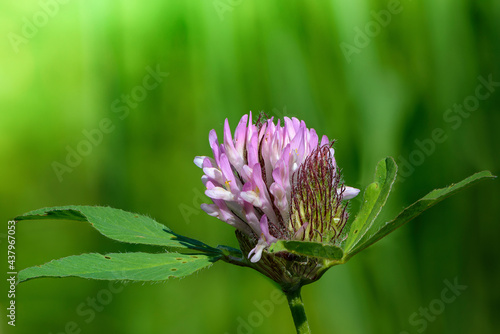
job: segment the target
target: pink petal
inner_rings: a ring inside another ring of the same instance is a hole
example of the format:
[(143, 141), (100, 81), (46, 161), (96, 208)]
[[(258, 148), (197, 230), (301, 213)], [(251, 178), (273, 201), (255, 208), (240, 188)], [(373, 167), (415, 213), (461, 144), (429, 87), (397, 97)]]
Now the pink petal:
[(217, 137), (216, 131), (213, 129), (209, 132), (209, 140), (210, 146), (212, 149), (216, 163), (218, 164), (219, 161), (220, 149)]
[(248, 119), (248, 115), (244, 114), (246, 115), (243, 115), (235, 131), (235, 147), (240, 157), (243, 157), (246, 140), (247, 126)]
[(218, 168), (210, 167), (206, 168), (203, 168), (203, 172), (212, 180), (220, 184), (221, 185), (223, 185), (225, 181), (221, 172)]
[(262, 207), (262, 202), (259, 195), (254, 191), (250, 191), (252, 190), (248, 191), (242, 191), (239, 195), (243, 200), (251, 204), (256, 207)]
[(265, 238), (265, 240), (267, 243), (269, 245), (277, 240), (276, 238), (269, 233), (268, 222), (266, 214), (261, 217), (260, 224), (260, 226), (262, 233)]
[(323, 146), (329, 144), (330, 142), (327, 136), (325, 135), (323, 135), (322, 138), (320, 145), (321, 146)]

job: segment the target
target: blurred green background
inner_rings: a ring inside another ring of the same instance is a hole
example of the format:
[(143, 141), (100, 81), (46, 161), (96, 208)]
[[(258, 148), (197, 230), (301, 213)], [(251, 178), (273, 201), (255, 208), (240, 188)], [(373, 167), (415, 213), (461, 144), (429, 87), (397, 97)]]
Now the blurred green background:
[[(0, 176), (1, 258), (6, 269), (6, 222), (14, 216), (41, 207), (71, 204), (107, 205), (152, 216), (178, 233), (198, 238), (211, 245), (236, 245), (233, 228), (203, 213), (199, 207), (204, 200), (200, 171), (192, 162), (195, 155), (209, 155), (208, 132), (214, 127), (220, 135), (226, 116), (233, 128), (243, 113), (263, 111), (276, 117), (293, 116), (305, 120), (307, 125), (336, 140), (336, 157), (348, 185), (364, 188), (372, 179), (377, 161), (391, 154), (404, 172), (384, 213), (389, 217), (436, 187), (442, 187), (486, 168), (499, 175), (500, 106), (500, 1), (450, 1), (325, 1), (321, 2), (232, 0), (180, 1), (26, 1), (0, 3)], [(498, 255), (500, 210), (498, 179), (476, 185), (438, 205), (344, 265), (330, 270), (320, 281), (302, 290), (313, 333), (496, 333), (499, 327), (500, 300)], [(78, 279), (44, 279), (28, 281), (17, 287), (17, 327), (7, 326), (5, 278), (1, 284), (0, 333), (294, 333), (293, 323), (287, 305), (270, 298), (275, 288), (268, 279), (250, 270), (218, 263), (211, 268), (184, 279), (157, 284), (115, 284)], [(17, 268), (21, 269), (60, 257), (87, 252), (135, 251), (145, 248), (109, 241), (84, 223), (39, 221), (17, 225)], [(455, 281), (467, 287), (451, 303), (442, 302), (442, 290)], [(72, 166), (61, 169), (71, 149), (85, 152), (80, 161), (73, 157)], [(94, 145), (85, 146), (86, 133), (94, 133)], [(156, 82), (147, 77), (154, 70), (162, 72)], [(359, 197), (351, 202), (353, 211), (359, 206)], [(274, 305), (264, 313), (257, 305)], [(108, 131), (95, 134), (102, 125)]]

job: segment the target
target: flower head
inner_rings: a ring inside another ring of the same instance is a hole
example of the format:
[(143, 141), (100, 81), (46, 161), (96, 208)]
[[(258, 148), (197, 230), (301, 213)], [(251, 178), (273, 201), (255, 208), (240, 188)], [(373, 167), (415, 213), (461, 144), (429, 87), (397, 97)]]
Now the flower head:
[(261, 114), (256, 123), (252, 123), (252, 114), (242, 116), (233, 136), (227, 119), (225, 120), (223, 140), (220, 144), (214, 129), (210, 131), (209, 140), (213, 153), (213, 158), (205, 156), (197, 156), (194, 161), (197, 166), (203, 169), (202, 181), (206, 187), (205, 194), (212, 199), (213, 204), (202, 204), (202, 209), (207, 213), (235, 227), (243, 251), (248, 250), (248, 256), (253, 264), (260, 261), (266, 248), (277, 240), (298, 240), (337, 244), (341, 242), (343, 228), (347, 222), (346, 201), (359, 193), (358, 189), (343, 185), (334, 156), (333, 142), (325, 135), (320, 140), (315, 130), (307, 128), (304, 122), (294, 118), (285, 117), (283, 124), (279, 119), (275, 125), (273, 118), (265, 120)]

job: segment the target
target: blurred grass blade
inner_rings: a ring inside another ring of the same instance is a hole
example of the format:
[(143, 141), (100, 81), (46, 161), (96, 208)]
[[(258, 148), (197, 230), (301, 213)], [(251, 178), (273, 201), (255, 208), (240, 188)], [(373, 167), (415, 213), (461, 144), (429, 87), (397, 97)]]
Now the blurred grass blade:
[(483, 179), (494, 178), (497, 176), (492, 175), (490, 171), (482, 171), (471, 176), (455, 184), (453, 184), (448, 187), (434, 190), (405, 209), (394, 219), (388, 222), (382, 223), (376, 223), (366, 235), (361, 240), (356, 247), (349, 251), (346, 260), (362, 250), (366, 248), (406, 223), (416, 217), (424, 211), (448, 197)]
[(282, 251), (286, 251), (297, 255), (304, 256), (309, 256), (323, 258), (330, 260), (337, 260), (342, 259), (343, 255), (342, 249), (336, 246), (332, 245), (327, 245), (320, 243), (314, 242), (298, 241), (294, 241), (278, 240), (270, 246), (268, 251), (271, 253), (274, 253)]
[(123, 242), (141, 244), (155, 245), (167, 247), (170, 251), (180, 251), (184, 252), (189, 249), (200, 251), (220, 253), (220, 251), (205, 244), (199, 241), (176, 234), (171, 230), (165, 226), (148, 217), (108, 207), (88, 206), (61, 206), (41, 209), (29, 212), (15, 218), (16, 221), (49, 219), (54, 220), (71, 220), (88, 222), (102, 234), (112, 239)]
[(104, 255), (92, 253), (66, 257), (58, 260), (54, 260), (43, 265), (28, 268), (20, 271), (18, 275), (18, 282), (22, 282), (30, 279), (46, 277), (79, 277), (92, 279), (111, 280), (156, 281), (166, 280), (172, 278), (180, 278), (191, 274), (203, 268), (209, 267), (215, 262), (220, 259), (221, 255), (213, 254), (193, 254), (163, 253), (156, 254), (142, 253), (113, 253)]
[(386, 202), (397, 175), (397, 165), (392, 157), (388, 157), (378, 162), (376, 169), (374, 182), (368, 185), (365, 190), (361, 207), (355, 219), (351, 225), (348, 236), (343, 248), (345, 253), (349, 253), (351, 249), (353, 249), (370, 229)]

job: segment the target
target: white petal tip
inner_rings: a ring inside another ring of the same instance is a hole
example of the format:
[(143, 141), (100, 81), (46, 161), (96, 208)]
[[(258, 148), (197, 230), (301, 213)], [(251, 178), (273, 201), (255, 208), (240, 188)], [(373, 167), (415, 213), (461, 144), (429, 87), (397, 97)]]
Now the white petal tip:
[(261, 255), (263, 254), (259, 253), (261, 254), (255, 254), (250, 260), (250, 262), (255, 263), (256, 263), (261, 259)]
[(221, 187), (216, 187), (212, 188), (205, 191), (205, 194), (209, 197), (213, 199), (218, 199), (227, 201), (231, 201), (235, 200), (235, 196), (229, 191), (228, 191)]
[(200, 205), (201, 209), (209, 215), (213, 217), (215, 217), (219, 218), (220, 216), (220, 210), (217, 205), (213, 204), (208, 204), (204, 203)]
[(240, 193), (240, 197), (245, 201), (251, 204), (256, 207), (260, 207), (262, 206), (262, 202), (256, 192), (251, 190), (249, 191), (243, 191)]
[(257, 244), (254, 249), (251, 250), (248, 255), (248, 258), (250, 258), (250, 262), (254, 263), (258, 262), (261, 258), (262, 257), (262, 253), (265, 247), (265, 245), (261, 244)]
[(204, 156), (196, 156), (194, 159), (194, 161), (195, 165), (199, 167), (199, 168), (203, 168), (203, 162), (206, 157)]
[(343, 193), (342, 200), (347, 200), (351, 199), (355, 197), (359, 194), (360, 190), (352, 187), (346, 187)]

